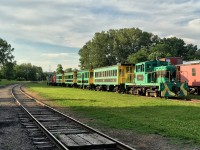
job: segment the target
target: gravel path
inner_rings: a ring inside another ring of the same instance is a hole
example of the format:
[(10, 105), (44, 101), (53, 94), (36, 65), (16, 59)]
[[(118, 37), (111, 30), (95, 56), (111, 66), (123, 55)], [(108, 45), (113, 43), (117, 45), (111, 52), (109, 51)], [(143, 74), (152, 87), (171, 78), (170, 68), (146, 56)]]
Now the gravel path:
[(32, 143), (28, 136), (26, 129), (25, 129), (22, 127), (18, 118), (18, 113), (22, 111), (21, 110), (16, 104), (14, 101), (14, 100), (11, 95), (11, 87), (13, 86), (9, 86), (7, 87), (1, 87), (0, 90), (0, 150), (36, 150), (35, 146)]

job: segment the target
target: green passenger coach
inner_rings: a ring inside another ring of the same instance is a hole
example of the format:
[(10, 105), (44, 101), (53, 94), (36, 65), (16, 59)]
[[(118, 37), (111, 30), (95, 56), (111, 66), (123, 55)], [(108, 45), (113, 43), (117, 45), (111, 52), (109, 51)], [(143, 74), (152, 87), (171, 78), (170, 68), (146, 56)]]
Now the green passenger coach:
[(66, 86), (69, 87), (76, 87), (77, 83), (77, 71), (72, 71), (74, 72), (65, 72), (64, 75), (64, 81)]
[(130, 74), (132, 75), (132, 79), (133, 79), (133, 75), (134, 65), (128, 64), (118, 64), (116, 65), (99, 68), (94, 69), (94, 85), (96, 86), (96, 90), (118, 91), (124, 91), (125, 89), (125, 83), (129, 81), (127, 81), (128, 77), (130, 80)]
[(56, 74), (56, 84), (58, 85), (62, 85), (63, 87), (64, 83), (64, 74), (60, 73), (61, 74)]
[(81, 70), (77, 72), (77, 86), (84, 89), (84, 88), (91, 89), (92, 89), (94, 85), (93, 80), (93, 70)]

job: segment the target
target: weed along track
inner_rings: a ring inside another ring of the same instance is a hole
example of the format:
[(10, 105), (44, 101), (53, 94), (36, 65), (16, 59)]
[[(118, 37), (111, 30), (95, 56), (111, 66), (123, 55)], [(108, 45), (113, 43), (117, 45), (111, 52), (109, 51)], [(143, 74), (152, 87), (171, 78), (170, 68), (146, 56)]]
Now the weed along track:
[(31, 97), (22, 91), (19, 84), (12, 89), (13, 95), (17, 102), (21, 107), (24, 111), (24, 113), (19, 114), (22, 123), (27, 129), (31, 138), (32, 138), (34, 144), (40, 149), (66, 149), (73, 150), (78, 149), (83, 150), (85, 149), (90, 150), (94, 149), (103, 150), (132, 150), (134, 149), (100, 132), (95, 130), (88, 126), (48, 106)]

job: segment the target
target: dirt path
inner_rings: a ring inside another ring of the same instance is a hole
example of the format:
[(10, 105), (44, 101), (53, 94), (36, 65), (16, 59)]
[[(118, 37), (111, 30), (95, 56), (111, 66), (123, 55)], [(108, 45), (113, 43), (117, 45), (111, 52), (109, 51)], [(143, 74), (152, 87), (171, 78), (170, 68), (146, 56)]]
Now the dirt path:
[(0, 150), (34, 150), (36, 149), (31, 142), (27, 134), (27, 131), (23, 128), (22, 127), (18, 118), (18, 112), (22, 111), (21, 110), (16, 104), (14, 101), (14, 100), (11, 95), (11, 86), (7, 86), (9, 87), (4, 87), (0, 88)]

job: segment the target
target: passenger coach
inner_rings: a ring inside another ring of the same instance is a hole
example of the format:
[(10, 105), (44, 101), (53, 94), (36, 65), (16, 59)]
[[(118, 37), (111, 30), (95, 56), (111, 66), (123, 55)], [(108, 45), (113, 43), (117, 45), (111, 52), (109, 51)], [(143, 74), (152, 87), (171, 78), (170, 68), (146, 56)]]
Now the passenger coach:
[(94, 69), (94, 84), (96, 88), (96, 90), (100, 90), (115, 91), (121, 91), (121, 92), (125, 91), (125, 84), (127, 81), (127, 79), (132, 79), (133, 81), (133, 75), (134, 65), (128, 64), (118, 64), (116, 65), (99, 68)]

